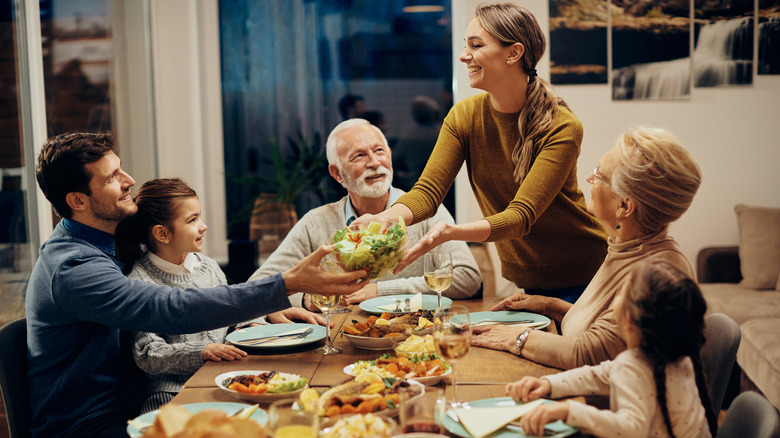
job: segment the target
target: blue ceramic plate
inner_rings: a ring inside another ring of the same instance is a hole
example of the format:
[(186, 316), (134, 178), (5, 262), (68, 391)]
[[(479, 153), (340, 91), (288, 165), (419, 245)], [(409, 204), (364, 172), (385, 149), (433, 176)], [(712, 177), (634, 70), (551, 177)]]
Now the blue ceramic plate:
[[(284, 349), (293, 348), (313, 343), (325, 339), (326, 333), (325, 327), (317, 325), (302, 323), (284, 323), (280, 324), (269, 324), (239, 329), (227, 335), (226, 339), (229, 343), (243, 348), (266, 349)], [(301, 339), (288, 339), (256, 345), (241, 342), (245, 340), (294, 332), (301, 332), (310, 327), (313, 328), (313, 332)]]
[(546, 328), (550, 323), (550, 319), (545, 316), (530, 312), (516, 311), (485, 311), (483, 312), (474, 312), (469, 314), (471, 324), (476, 325), (485, 321), (484, 325), (488, 325), (488, 321), (496, 321), (500, 323), (507, 323), (523, 321), (534, 321), (525, 325), (538, 329)]
[[(409, 294), (403, 294), (401, 295), (394, 295), (378, 297), (364, 301), (359, 304), (360, 309), (373, 314), (382, 314), (383, 312), (398, 313), (394, 312), (397, 300), (401, 313), (411, 313), (403, 307), (406, 299), (410, 299), (415, 295)], [(424, 295), (422, 297), (422, 308), (425, 310), (435, 310), (438, 305), (437, 301), (438, 299), (436, 295)], [(453, 300), (443, 296), (441, 300), (444, 307), (451, 305)], [(393, 310), (386, 310), (391, 308)]]
[[(185, 404), (181, 405), (193, 414), (205, 410), (210, 409), (221, 410), (229, 415), (238, 411), (251, 405), (241, 403), (219, 402), (208, 402), (206, 403), (201, 403)], [(134, 438), (143, 436), (140, 429), (153, 424), (159, 411), (156, 410), (139, 416), (129, 422), (126, 430), (129, 436)], [(249, 418), (255, 421), (261, 425), (265, 425), (268, 421), (268, 414), (262, 409), (258, 408)]]
[[(546, 438), (553, 437), (558, 438), (569, 436), (579, 431), (578, 429), (567, 425), (560, 420), (549, 424), (545, 427), (546, 431), (550, 431), (550, 434), (545, 433)], [(500, 398), (485, 399), (467, 403), (474, 407), (496, 407), (513, 406), (517, 404), (511, 397), (502, 397)], [(444, 427), (451, 433), (462, 438), (473, 438), (460, 423), (451, 418), (449, 414), (444, 416)], [(510, 429), (505, 427), (487, 436), (486, 438), (510, 438), (529, 437), (520, 430)], [(545, 400), (548, 404), (554, 401)]]

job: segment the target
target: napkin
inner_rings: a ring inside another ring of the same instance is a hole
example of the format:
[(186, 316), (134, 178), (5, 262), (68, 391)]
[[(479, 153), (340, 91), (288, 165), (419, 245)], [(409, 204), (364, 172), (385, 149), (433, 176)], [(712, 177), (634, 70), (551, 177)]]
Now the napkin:
[(407, 310), (406, 304), (403, 300), (397, 299), (401, 302), (397, 305), (394, 303), (381, 306), (377, 306), (378, 309), (389, 312), (394, 312), (398, 307), (404, 312), (415, 312), (423, 309), (422, 300), (422, 294), (418, 293), (410, 299), (409, 307)]
[(538, 399), (531, 402), (519, 405), (511, 406), (485, 407), (459, 407), (453, 408), (460, 422), (469, 433), (475, 438), (482, 438), (502, 428), (511, 422), (521, 417), (543, 403), (544, 399)]
[[(307, 338), (293, 339), (285, 338), (282, 338), (272, 341), (265, 342), (255, 346), (259, 347), (270, 346), (276, 346), (297, 345), (303, 342)], [(304, 327), (273, 335), (269, 335), (267, 336), (284, 335), (291, 335), (303, 333), (308, 327)], [(237, 343), (241, 344), (241, 341), (237, 341)], [(252, 346), (251, 344), (247, 344), (248, 346)]]

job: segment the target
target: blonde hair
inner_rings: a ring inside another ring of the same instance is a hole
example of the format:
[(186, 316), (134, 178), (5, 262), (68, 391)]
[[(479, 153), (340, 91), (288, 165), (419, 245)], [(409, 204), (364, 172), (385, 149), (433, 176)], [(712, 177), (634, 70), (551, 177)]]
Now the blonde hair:
[(554, 95), (551, 84), (536, 75), (536, 65), (545, 52), (546, 42), (544, 35), (534, 16), (526, 9), (512, 3), (502, 3), (496, 4), (482, 3), (476, 7), (476, 16), (484, 29), (504, 46), (520, 43), (524, 48), (524, 53), (520, 59), (520, 66), (529, 79), (526, 102), (519, 115), (518, 126), (520, 137), (512, 152), (512, 159), (515, 166), (513, 175), (516, 182), (520, 183), (528, 173), (535, 150), (534, 143), (548, 132), (557, 113), (559, 105), (569, 109), (564, 101)]
[(647, 233), (659, 231), (672, 222), (680, 218), (689, 207), (701, 183), (701, 170), (691, 155), (681, 144), (678, 138), (666, 129), (643, 126), (631, 127), (620, 137), (613, 149), (616, 165), (611, 177), (612, 188), (618, 195), (632, 197), (637, 203), (636, 218), (643, 231)]

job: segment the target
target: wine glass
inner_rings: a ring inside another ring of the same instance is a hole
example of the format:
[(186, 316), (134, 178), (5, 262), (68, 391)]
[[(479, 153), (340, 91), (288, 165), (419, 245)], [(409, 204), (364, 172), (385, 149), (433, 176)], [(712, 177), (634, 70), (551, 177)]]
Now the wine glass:
[(325, 355), (339, 354), (343, 353), (343, 349), (332, 345), (330, 325), (331, 310), (336, 306), (340, 299), (340, 295), (327, 295), (312, 294), (311, 296), (313, 304), (320, 309), (325, 317), (326, 323), (326, 344), (313, 352)]
[(434, 315), (433, 340), (439, 355), (446, 359), (452, 369), (453, 397), (452, 406), (459, 406), (457, 392), (456, 373), (455, 364), (458, 359), (466, 355), (470, 349), (471, 337), (471, 327), (468, 308), (463, 305), (452, 305), (446, 308), (438, 307)]
[(299, 404), (297, 399), (284, 399), (273, 402), (269, 408), (269, 427), (271, 430), (274, 438), (316, 438), (319, 430), (319, 418), (316, 412), (304, 409)]
[(424, 255), (424, 277), (426, 284), (429, 288), (437, 293), (437, 308), (441, 308), (441, 300), (442, 292), (448, 288), (452, 284), (453, 274), (453, 266), (450, 252), (446, 251), (433, 250)]

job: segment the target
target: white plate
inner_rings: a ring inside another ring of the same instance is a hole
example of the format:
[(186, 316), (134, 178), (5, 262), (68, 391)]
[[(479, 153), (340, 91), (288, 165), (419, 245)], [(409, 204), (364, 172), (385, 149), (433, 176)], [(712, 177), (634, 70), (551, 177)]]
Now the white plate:
[[(548, 424), (544, 428), (554, 433), (550, 438), (560, 438), (575, 434), (579, 429), (569, 426), (559, 420)], [(468, 402), (469, 405), (475, 407), (489, 407), (512, 406), (518, 404), (509, 397), (501, 397)], [(452, 419), (449, 415), (445, 415), (443, 423), (444, 427), (453, 435), (463, 438), (473, 438), (460, 423)], [(522, 432), (509, 429), (505, 427), (489, 435), (492, 438), (524, 438), (529, 437)], [(554, 403), (550, 400), (546, 400), (545, 403)]]
[[(393, 314), (402, 313), (412, 313), (409, 311), (404, 311), (403, 304), (406, 299), (410, 299), (415, 296), (411, 294), (402, 294), (400, 295), (388, 295), (369, 299), (359, 303), (359, 308), (369, 313), (376, 314), (381, 314), (387, 311), (380, 308), (386, 306), (395, 306), (396, 302), (401, 303), (399, 308), (402, 312), (388, 312)], [(435, 310), (438, 306), (438, 300), (437, 295), (422, 294), (422, 308), (425, 310)], [(442, 296), (442, 306), (448, 306), (452, 304), (452, 299)]]
[[(285, 349), (294, 348), (320, 341), (325, 338), (326, 334), (325, 327), (317, 325), (301, 323), (282, 323), (278, 324), (267, 324), (238, 329), (227, 335), (226, 340), (232, 344), (242, 348), (265, 349)], [(302, 339), (286, 339), (258, 345), (243, 342), (244, 340), (261, 337), (270, 336), (293, 332), (303, 331), (308, 328), (312, 328), (314, 331)]]
[[(434, 385), (438, 383), (443, 379), (448, 376), (452, 373), (452, 366), (444, 373), (440, 375), (436, 376), (416, 377), (408, 378), (408, 380), (415, 381), (424, 385), (429, 386)], [(343, 370), (343, 372), (351, 376), (357, 377), (359, 375), (353, 372), (356, 365), (354, 362), (353, 364), (347, 365)]]
[(406, 335), (402, 335), (394, 337), (380, 338), (375, 338), (348, 334), (344, 332), (344, 335), (351, 344), (358, 348), (368, 350), (391, 350), (394, 346), (394, 340), (398, 340), (399, 342), (406, 338)]
[[(229, 415), (249, 406), (243, 403), (217, 402), (207, 402), (203, 403), (198, 403), (186, 404), (180, 405), (193, 414), (208, 409), (214, 409), (223, 411)], [(142, 436), (141, 430), (142, 428), (153, 424), (159, 411), (155, 410), (141, 415), (129, 422), (126, 430), (129, 436), (134, 438)], [(262, 426), (268, 422), (268, 414), (262, 409), (258, 408), (249, 418), (255, 421)]]
[(216, 385), (221, 389), (241, 399), (256, 402), (271, 402), (280, 399), (297, 397), (302, 390), (308, 387), (308, 384), (302, 388), (292, 392), (280, 393), (265, 393), (261, 394), (247, 393), (240, 392), (230, 389), (223, 385), (223, 381), (230, 378), (242, 375), (255, 375), (268, 372), (270, 371), (256, 370), (245, 370), (241, 371), (234, 371), (221, 374), (215, 378)]
[[(488, 325), (492, 323), (503, 323), (505, 326), (507, 323), (518, 322), (517, 326), (521, 326), (530, 327), (538, 329), (542, 329), (548, 326), (551, 322), (548, 317), (536, 313), (521, 311), (485, 311), (481, 312), (473, 312), (469, 314), (470, 321), (473, 326)], [(529, 323), (520, 324), (522, 321), (532, 321)]]

